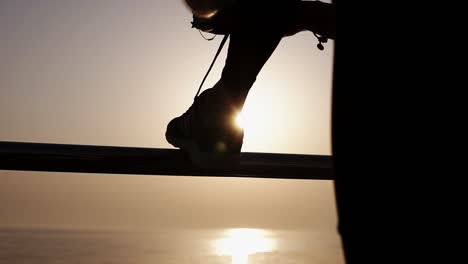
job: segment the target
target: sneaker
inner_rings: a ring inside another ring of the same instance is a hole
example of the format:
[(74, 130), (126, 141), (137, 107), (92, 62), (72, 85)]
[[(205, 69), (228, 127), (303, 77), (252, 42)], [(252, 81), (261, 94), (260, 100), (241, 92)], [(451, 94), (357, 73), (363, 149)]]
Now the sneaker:
[(206, 90), (197, 97), (191, 107), (182, 115), (170, 121), (165, 134), (167, 141), (175, 147), (179, 148), (187, 153), (191, 161), (197, 166), (203, 168), (223, 168), (237, 166), (239, 165), (240, 153), (243, 141), (244, 132), (242, 128), (238, 127), (235, 122), (235, 118), (241, 109), (235, 106), (229, 98), (221, 90), (212, 88)]

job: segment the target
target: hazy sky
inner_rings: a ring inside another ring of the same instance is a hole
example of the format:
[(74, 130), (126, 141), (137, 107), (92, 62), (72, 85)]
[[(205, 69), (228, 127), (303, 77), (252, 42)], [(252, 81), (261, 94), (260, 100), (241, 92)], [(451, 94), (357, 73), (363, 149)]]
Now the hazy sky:
[[(216, 51), (221, 37), (210, 42), (202, 39), (197, 30), (190, 28), (191, 15), (181, 1), (118, 0), (1, 0), (0, 5), (0, 141), (16, 141), (170, 148), (163, 137), (167, 123), (187, 109)], [(161, 226), (248, 227), (272, 227), (287, 228), (302, 227), (335, 229), (336, 217), (332, 181), (310, 181), (105, 175), (0, 171), (0, 225), (35, 225), (39, 226), (156, 228)], [(330, 154), (330, 106), (333, 41), (321, 52), (315, 47), (317, 41), (311, 32), (304, 32), (283, 40), (260, 74), (249, 95), (245, 108), (247, 122), (243, 151), (321, 154)], [(219, 78), (226, 52), (226, 47), (206, 83), (205, 88), (211, 87)]]

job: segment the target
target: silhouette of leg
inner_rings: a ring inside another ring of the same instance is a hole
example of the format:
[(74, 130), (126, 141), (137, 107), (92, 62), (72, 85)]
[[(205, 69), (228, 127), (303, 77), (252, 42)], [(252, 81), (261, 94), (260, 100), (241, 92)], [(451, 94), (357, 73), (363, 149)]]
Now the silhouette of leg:
[(235, 103), (242, 108), (248, 93), (255, 81), (257, 76), (280, 42), (283, 37), (293, 35), (301, 31), (308, 30), (325, 37), (334, 39), (336, 35), (335, 22), (336, 14), (334, 5), (316, 1), (303, 1), (292, 0), (286, 1), (271, 2), (267, 4), (259, 2), (263, 4), (241, 3), (233, 13), (239, 14), (234, 19), (234, 24), (232, 28), (228, 52), (221, 78), (214, 87), (226, 91)]
[(263, 32), (257, 35), (247, 34), (231, 34), (228, 53), (221, 77), (216, 86), (226, 90), (234, 101), (238, 103), (239, 106), (242, 106), (247, 96), (248, 92), (253, 85), (260, 71), (273, 52), (276, 48), (282, 38), (282, 34), (272, 34), (269, 32)]

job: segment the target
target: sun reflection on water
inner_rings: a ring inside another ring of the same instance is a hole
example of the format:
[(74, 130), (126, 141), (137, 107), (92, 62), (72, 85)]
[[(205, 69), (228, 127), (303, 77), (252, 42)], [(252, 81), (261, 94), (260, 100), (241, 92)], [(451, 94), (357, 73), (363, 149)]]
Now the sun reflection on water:
[(264, 252), (270, 252), (275, 250), (276, 244), (270, 233), (260, 229), (251, 229), (244, 228), (240, 229), (231, 229), (227, 230), (222, 238), (214, 241), (215, 254), (231, 256), (232, 264), (247, 264), (249, 255)]

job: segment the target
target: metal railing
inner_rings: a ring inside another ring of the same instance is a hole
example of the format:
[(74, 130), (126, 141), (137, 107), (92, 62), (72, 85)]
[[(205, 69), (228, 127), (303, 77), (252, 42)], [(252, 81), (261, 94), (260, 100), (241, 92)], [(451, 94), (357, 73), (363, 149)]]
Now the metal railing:
[(290, 154), (260, 153), (245, 152), (241, 154), (240, 167), (225, 169), (200, 169), (191, 164), (182, 151), (174, 149), (123, 147), (87, 145), (52, 144), (42, 143), (11, 142), (0, 141), (0, 170), (42, 171), (57, 172), (100, 173), (146, 175), (163, 175), (229, 177), (269, 178), (292, 179), (302, 179), (333, 180), (331, 156)]

